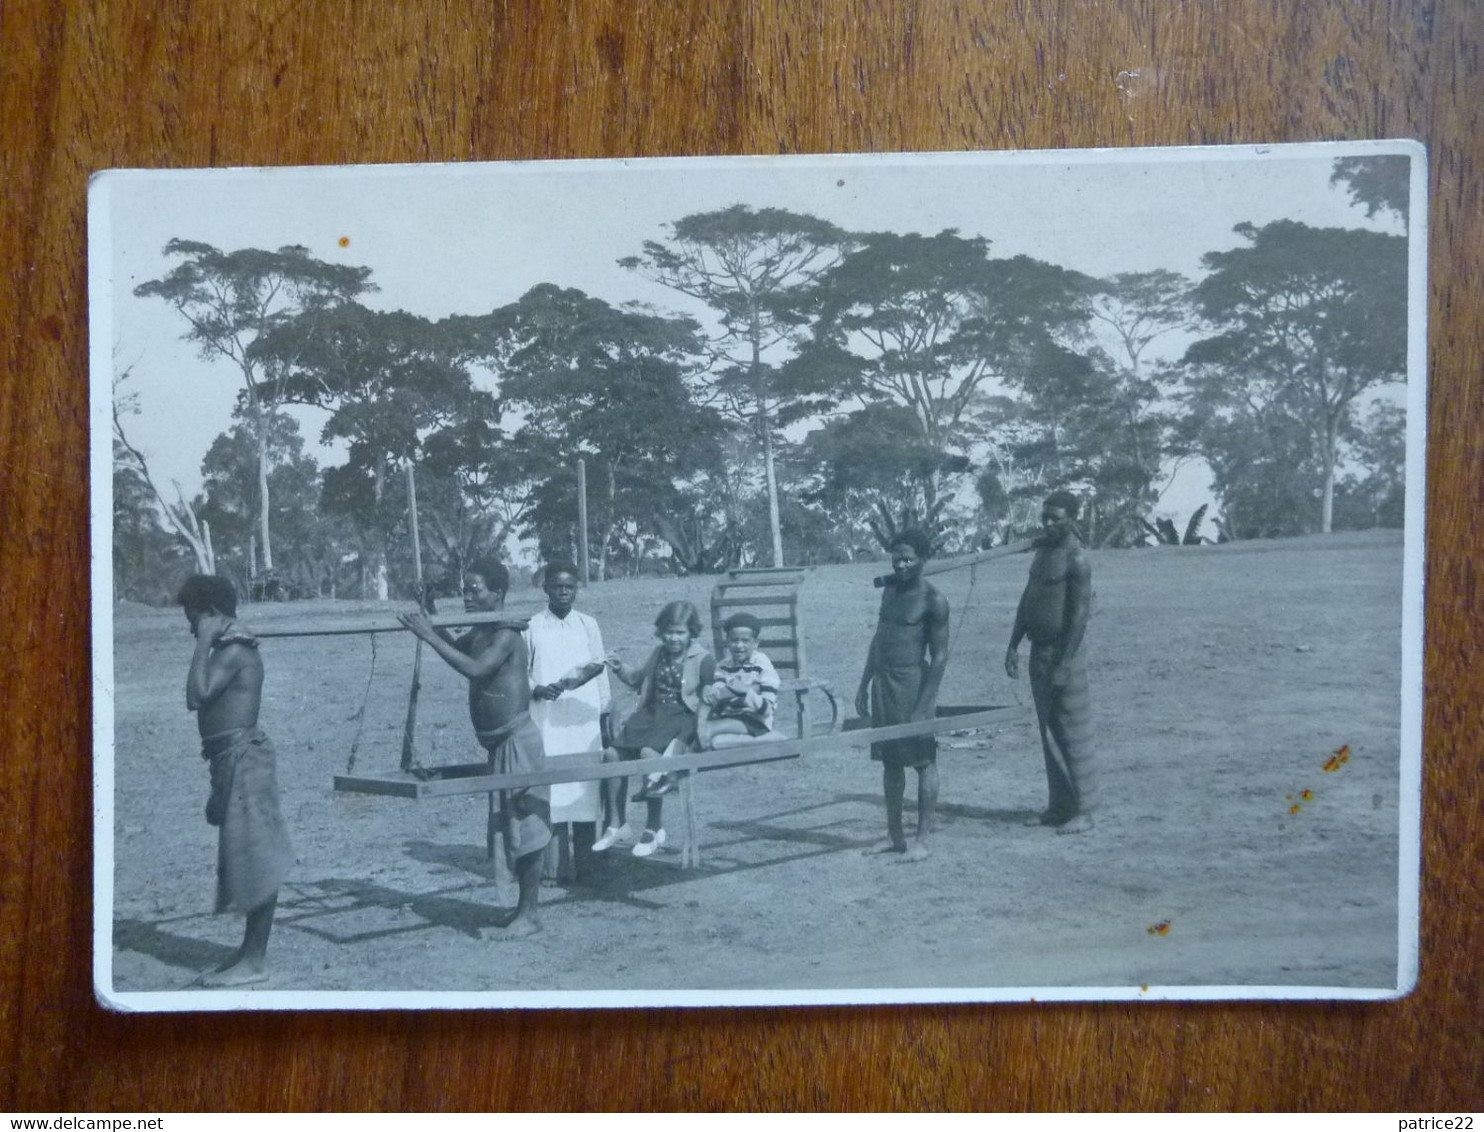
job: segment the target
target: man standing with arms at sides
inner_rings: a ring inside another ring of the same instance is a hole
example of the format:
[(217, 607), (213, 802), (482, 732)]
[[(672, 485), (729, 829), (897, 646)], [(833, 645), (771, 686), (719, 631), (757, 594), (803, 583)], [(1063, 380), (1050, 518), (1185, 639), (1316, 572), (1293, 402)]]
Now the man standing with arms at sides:
[[(573, 608), (579, 587), (577, 567), (568, 562), (560, 561), (546, 565), (542, 582), (549, 606), (532, 617), (526, 633), (532, 701), (530, 712), (541, 732), (547, 759), (567, 765), (601, 764), (604, 747), (600, 717), (610, 707), (611, 695), (602, 636), (595, 619)], [(564, 834), (548, 847), (542, 877), (555, 880), (578, 879), (596, 834), (601, 805), (598, 781), (554, 784), (551, 789), (551, 816), (554, 827)], [(569, 841), (565, 836), (569, 822), (573, 832)]]
[(1022, 594), (1005, 660), (1006, 675), (1015, 680), (1019, 675), (1019, 644), (1023, 637), (1030, 637), (1030, 679), (1044, 753), (1049, 795), (1048, 809), (1028, 824), (1054, 826), (1059, 833), (1076, 833), (1091, 829), (1095, 795), (1091, 715), (1087, 671), (1082, 646), (1091, 606), (1092, 590), (1091, 566), (1074, 527), (1080, 504), (1070, 492), (1056, 491), (1045, 499), (1042, 511), (1042, 536), (1038, 538), (1026, 588)]
[[(401, 624), (430, 646), (446, 663), (468, 681), (469, 713), (478, 743), (488, 752), (491, 773), (499, 775), (540, 771), (546, 768), (540, 732), (529, 714), (528, 662), (523, 619), (479, 624), (457, 639), (433, 625), (427, 613), (422, 610), (398, 616)], [(497, 922), (497, 938), (508, 939), (532, 935), (539, 931), (538, 908), (542, 856), (551, 837), (549, 786), (500, 791), (497, 820), (504, 842), (506, 858), (520, 888), (517, 905)], [(502, 610), (509, 585), (508, 569), (488, 556), (475, 561), (466, 572), (464, 591), (465, 612), (496, 612)]]
[[(906, 530), (897, 535), (890, 550), (894, 572), (883, 593), (876, 633), (873, 637), (855, 701), (857, 713), (877, 726), (932, 720), (935, 715), (937, 694), (946, 668), (949, 638), (949, 606), (942, 594), (920, 576), (931, 545), (923, 531)], [(939, 790), (936, 737), (926, 735), (872, 743), (871, 758), (882, 763), (888, 839), (866, 851), (870, 854), (899, 853), (905, 862), (926, 859)], [(903, 831), (903, 807), (908, 766), (918, 771), (918, 819), (915, 840), (909, 848)]]

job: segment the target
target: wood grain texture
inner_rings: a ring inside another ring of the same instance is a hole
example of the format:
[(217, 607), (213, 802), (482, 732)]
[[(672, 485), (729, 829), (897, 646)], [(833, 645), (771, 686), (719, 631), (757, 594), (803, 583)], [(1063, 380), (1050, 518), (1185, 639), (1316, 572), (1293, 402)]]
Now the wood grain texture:
[[(230, 3), (225, 0), (7, 0), (0, 4), (0, 445), (0, 700), (7, 714), (0, 801), (0, 1108), (49, 1110), (771, 1107), (1306, 1108), (1439, 1110), (1481, 1107), (1481, 1006), (1484, 681), (1476, 668), (1484, 444), (1484, 204), (1480, 180), (1484, 6), (1440, 0), (1231, 0), (1218, 4), (1132, 0), (649, 2)], [(1423, 138), (1432, 156), (1431, 400), (1423, 957), (1421, 988), (1404, 1002), (1372, 1005), (1122, 1005), (717, 1011), (125, 1017), (101, 1012), (90, 994), (90, 844), (85, 186), (98, 168), (1287, 141), (1399, 136)]]

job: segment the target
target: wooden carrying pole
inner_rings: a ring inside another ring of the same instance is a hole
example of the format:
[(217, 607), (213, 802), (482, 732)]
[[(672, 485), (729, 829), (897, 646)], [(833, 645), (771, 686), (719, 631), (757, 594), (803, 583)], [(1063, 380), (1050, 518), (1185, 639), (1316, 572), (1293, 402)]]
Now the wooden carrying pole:
[[(414, 760), (414, 745), (423, 643), (422, 638), (417, 638), (415, 646), (413, 672), (403, 736), (401, 755), (401, 769), (405, 771), (412, 767)], [(423, 606), (427, 598), (424, 591), (414, 467), (410, 460), (406, 468), (410, 532), (412, 543), (415, 585), (418, 603)]]
[[(929, 561), (921, 568), (924, 576), (937, 574), (1031, 551), (1035, 545), (1034, 540), (1027, 540), (1017, 543), (1009, 544), (973, 554), (947, 559)], [(881, 588), (893, 582), (895, 575), (887, 574), (873, 578), (873, 583), (876, 588)]]
[[(373, 634), (377, 633), (406, 631), (394, 615), (380, 616), (358, 618), (346, 617), (334, 620), (299, 622), (284, 625), (248, 626), (254, 636), (261, 639)], [(537, 612), (534, 608), (524, 613), (507, 610), (490, 612), (438, 614), (430, 618), (434, 627), (443, 628), (502, 624), (520, 631), (524, 629), (532, 613)]]

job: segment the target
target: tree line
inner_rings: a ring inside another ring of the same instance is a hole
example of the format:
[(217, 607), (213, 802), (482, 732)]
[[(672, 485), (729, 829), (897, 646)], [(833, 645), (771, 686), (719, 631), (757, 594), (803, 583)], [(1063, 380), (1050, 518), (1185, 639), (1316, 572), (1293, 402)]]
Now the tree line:
[[(1406, 376), (1406, 238), (1362, 228), (1316, 228), (1291, 220), (1237, 225), (1238, 246), (1205, 254), (1199, 280), (1162, 269), (1097, 278), (1028, 256), (996, 257), (988, 239), (959, 233), (848, 232), (812, 215), (741, 204), (676, 220), (620, 266), (706, 306), (710, 323), (545, 282), (490, 312), (430, 318), (366, 305), (377, 289), (370, 269), (326, 263), (299, 246), (228, 251), (178, 238), (164, 248), (173, 268), (134, 291), (170, 305), (203, 362), (233, 372), (240, 388), (232, 426), (209, 445), (198, 496), (166, 493), (127, 434), (134, 403), (126, 368), (114, 380), (114, 577), (118, 596), (158, 601), (183, 569), (223, 572), (301, 594), (386, 597), (411, 587), (404, 468), (415, 467), (425, 557), (433, 571), (457, 578), (463, 562), (517, 534), (537, 541), (543, 559), (575, 555), (577, 458), (586, 462), (591, 566), (597, 578), (657, 569), (707, 573), (735, 565), (841, 561), (876, 553), (905, 524), (925, 525), (948, 552), (993, 545), (1030, 529), (1038, 495), (1068, 485), (1086, 501), (1083, 523), (1090, 544), (1120, 548), (1162, 539), (1149, 517), (1171, 465), (1200, 456), (1211, 468), (1223, 539), (1401, 524), (1405, 422), (1401, 408), (1373, 392)], [(1406, 216), (1406, 158), (1341, 159), (1331, 181), (1369, 212)], [(322, 440), (346, 452), (344, 464), (323, 468), (305, 451), (293, 405), (323, 410)]]

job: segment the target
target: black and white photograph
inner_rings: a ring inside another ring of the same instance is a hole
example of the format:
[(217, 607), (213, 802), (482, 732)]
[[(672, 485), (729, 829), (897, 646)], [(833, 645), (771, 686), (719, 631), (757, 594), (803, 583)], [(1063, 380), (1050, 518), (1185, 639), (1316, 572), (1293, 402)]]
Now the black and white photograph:
[(1265, 146), (104, 172), (89, 192), (95, 786), (94, 985), (102, 1004), (123, 1011), (895, 1003), (1233, 998), (1383, 999), (1409, 992), (1418, 967), (1426, 326), (1426, 157), (1413, 141)]

